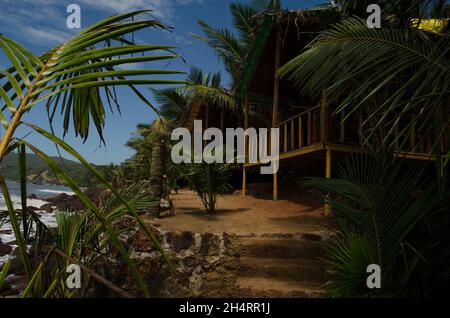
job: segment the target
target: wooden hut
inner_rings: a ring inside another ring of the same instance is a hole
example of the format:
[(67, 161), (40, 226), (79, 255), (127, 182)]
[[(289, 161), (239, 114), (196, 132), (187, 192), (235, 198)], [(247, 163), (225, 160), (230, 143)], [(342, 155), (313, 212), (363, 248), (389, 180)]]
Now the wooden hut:
[[(280, 171), (273, 175), (273, 199), (278, 200), (278, 174), (288, 170), (298, 173), (310, 173), (330, 178), (336, 163), (348, 153), (362, 153), (363, 135), (362, 126), (363, 118), (354, 116), (347, 120), (343, 121), (345, 114), (338, 118), (330, 113), (334, 102), (328, 100), (324, 94), (321, 100), (315, 100), (308, 96), (303, 95), (287, 80), (278, 78), (277, 72), (280, 67), (295, 57), (322, 31), (338, 21), (339, 17), (328, 10), (315, 10), (289, 11), (263, 14), (263, 21), (248, 55), (247, 61), (243, 67), (236, 93), (243, 106), (243, 128), (280, 128)], [(430, 154), (434, 142), (431, 138), (417, 148), (418, 137), (412, 132), (409, 144), (400, 149), (399, 145), (394, 151), (398, 155), (411, 160), (434, 161), (436, 156)], [(235, 119), (224, 120), (223, 114), (209, 112), (207, 107), (199, 104), (192, 108), (188, 124), (191, 128), (194, 119), (203, 119), (209, 127), (224, 127), (234, 127), (238, 124)], [(247, 163), (243, 165), (242, 186), (242, 194), (246, 195), (247, 170), (262, 163)], [(250, 104), (258, 111), (250, 116)]]

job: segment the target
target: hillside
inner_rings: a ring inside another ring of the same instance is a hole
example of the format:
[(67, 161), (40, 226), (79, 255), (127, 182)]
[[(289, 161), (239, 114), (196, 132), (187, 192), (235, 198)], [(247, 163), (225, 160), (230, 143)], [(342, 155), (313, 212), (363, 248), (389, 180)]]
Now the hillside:
[[(44, 161), (34, 154), (27, 154), (27, 181), (35, 183), (62, 183), (57, 180), (52, 170), (48, 167)], [(62, 159), (58, 157), (52, 157), (53, 160), (58, 163), (71, 178), (79, 185), (84, 187), (92, 185), (92, 176), (85, 168), (85, 167), (78, 163), (67, 159)], [(19, 177), (19, 171), (16, 153), (11, 153), (6, 156), (1, 165), (1, 172), (5, 179), (18, 181)]]

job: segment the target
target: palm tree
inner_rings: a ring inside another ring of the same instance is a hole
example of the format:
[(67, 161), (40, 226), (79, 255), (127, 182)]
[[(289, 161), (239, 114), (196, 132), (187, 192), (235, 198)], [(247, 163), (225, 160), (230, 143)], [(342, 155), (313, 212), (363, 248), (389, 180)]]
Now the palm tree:
[[(142, 290), (148, 295), (148, 290), (112, 225), (104, 215), (67, 174), (47, 155), (25, 139), (20, 139), (15, 136), (19, 126), (25, 126), (57, 145), (78, 160), (117, 197), (141, 226), (150, 239), (157, 243), (153, 235), (139, 218), (135, 211), (111, 184), (68, 144), (53, 134), (31, 123), (27, 122), (24, 118), (32, 108), (46, 106), (51, 124), (56, 113), (62, 113), (64, 133), (68, 132), (71, 121), (75, 134), (87, 140), (91, 122), (102, 139), (102, 131), (105, 120), (105, 104), (117, 101), (113, 88), (119, 86), (127, 86), (148, 106), (153, 107), (134, 85), (181, 84), (186, 82), (177, 80), (161, 79), (161, 75), (172, 75), (182, 73), (177, 71), (153, 69), (125, 70), (116, 70), (118, 66), (131, 63), (160, 61), (180, 57), (172, 51), (173, 47), (165, 45), (136, 45), (123, 38), (128, 34), (149, 28), (164, 30), (165, 26), (153, 18), (147, 18), (137, 21), (133, 18), (149, 13), (145, 11), (137, 11), (107, 18), (83, 30), (77, 35), (40, 56), (36, 56), (21, 45), (4, 35), (0, 35), (0, 48), (11, 63), (12, 67), (0, 71), (0, 79), (4, 80), (0, 88), (0, 97), (4, 105), (0, 110), (0, 121), (6, 131), (0, 143), (0, 163), (6, 154), (24, 145), (46, 162), (60, 179), (70, 186), (100, 222)], [(8, 189), (3, 177), (0, 181), (11, 224), (16, 237), (20, 255), (29, 282), (36, 282), (39, 273), (32, 266)], [(154, 76), (158, 78), (130, 78), (136, 76)], [(41, 225), (39, 218), (34, 217), (34, 221)], [(22, 206), (26, 206), (26, 202), (22, 202)], [(46, 231), (51, 238), (51, 232)]]
[(448, 29), (441, 28), (440, 33), (425, 31), (419, 22), (426, 18), (448, 18), (448, 6), (445, 1), (416, 0), (412, 1), (377, 1), (382, 6), (383, 26), (380, 30), (368, 28), (365, 20), (354, 17), (347, 17), (355, 8), (359, 14), (359, 4), (366, 1), (343, 1), (338, 1), (341, 5), (343, 20), (318, 36), (302, 53), (282, 67), (280, 74), (289, 79), (302, 91), (318, 98), (324, 92), (335, 105), (335, 113), (345, 113), (347, 117), (356, 113), (365, 115), (363, 126), (367, 127), (368, 135), (364, 137), (375, 147), (389, 147), (395, 144), (406, 144), (413, 131), (420, 138), (418, 146), (431, 136), (435, 141), (433, 150), (440, 153), (442, 138), (448, 130), (448, 121), (444, 121), (442, 116), (449, 113), (449, 98), (450, 66), (448, 59), (450, 46)]
[(239, 3), (230, 3), (230, 12), (232, 16), (233, 26), (237, 32), (237, 36), (233, 31), (224, 28), (218, 29), (211, 26), (201, 20), (197, 20), (204, 33), (204, 36), (193, 34), (194, 37), (204, 42), (213, 49), (222, 61), (226, 70), (232, 78), (232, 88), (239, 82), (240, 69), (245, 63), (250, 46), (252, 44), (261, 21), (257, 16), (258, 13), (265, 10), (277, 10), (281, 7), (280, 0), (274, 0), (268, 1), (263, 0), (259, 1), (253, 1), (250, 5), (246, 5)]
[[(153, 91), (156, 102), (160, 105), (159, 110), (162, 117), (154, 121), (149, 127), (145, 142), (149, 144), (151, 148), (150, 171), (149, 179), (150, 183), (150, 193), (153, 198), (160, 200), (167, 189), (163, 189), (164, 177), (168, 178), (167, 171), (171, 171), (170, 167), (171, 163), (167, 154), (171, 148), (170, 132), (175, 128), (183, 125), (190, 108), (195, 102), (199, 102), (205, 105), (208, 109), (215, 106), (223, 112), (226, 109), (235, 110), (235, 103), (229, 92), (221, 87), (220, 83), (221, 81), (220, 73), (204, 75), (203, 71), (193, 66), (187, 80), (190, 84), (184, 88), (171, 88)], [(159, 217), (159, 209), (151, 212), (154, 216)], [(166, 180), (171, 184), (170, 180)]]
[[(332, 206), (334, 211), (341, 221), (341, 231), (325, 244), (326, 258), (331, 276), (328, 286), (332, 297), (373, 296), (399, 296), (426, 295), (429, 291), (439, 294), (438, 284), (448, 287), (450, 283), (448, 272), (450, 257), (448, 245), (448, 223), (446, 216), (450, 211), (448, 203), (450, 196), (450, 190), (440, 191), (438, 182), (429, 178), (425, 168), (418, 166), (411, 168), (398, 161), (394, 163), (383, 153), (363, 156), (348, 156), (341, 167), (336, 179), (315, 178), (305, 181), (305, 185), (320, 191), (325, 201)], [(366, 283), (368, 275), (367, 269), (370, 264), (378, 264), (382, 270), (382, 290), (368, 290)], [(445, 229), (441, 234), (439, 228)], [(443, 224), (435, 224), (432, 220)]]
[(211, 215), (215, 213), (217, 202), (217, 196), (230, 193), (233, 187), (228, 182), (231, 176), (229, 164), (209, 163), (199, 163), (201, 164), (191, 163), (182, 168), (181, 173), (187, 180), (192, 190), (198, 195), (204, 206), (206, 215)]
[(136, 181), (149, 178), (149, 171), (148, 158), (150, 158), (152, 150), (151, 145), (148, 141), (148, 137), (150, 133), (151, 129), (150, 124), (144, 124), (142, 123), (137, 125), (137, 130), (134, 135), (126, 144), (126, 146), (134, 150), (135, 154), (129, 159), (128, 164), (135, 171), (135, 175), (133, 179)]

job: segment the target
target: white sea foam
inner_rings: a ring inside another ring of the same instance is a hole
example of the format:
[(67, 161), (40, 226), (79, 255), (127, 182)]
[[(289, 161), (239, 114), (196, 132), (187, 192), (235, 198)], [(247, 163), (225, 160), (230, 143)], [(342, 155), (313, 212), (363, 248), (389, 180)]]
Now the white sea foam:
[[(27, 189), (27, 197), (33, 194), (40, 198), (45, 199), (64, 193), (71, 195), (75, 194), (68, 188), (63, 186), (49, 185), (42, 185), (28, 184)], [(19, 209), (21, 208), (20, 186), (17, 182), (8, 181), (7, 183), (11, 198), (14, 208)], [(12, 230), (11, 224), (6, 223), (0, 226), (0, 242), (7, 244), (16, 240), (15, 236)], [(40, 218), (40, 220), (48, 226), (52, 228), (57, 226), (55, 213), (48, 213), (41, 211), (36, 211)], [(39, 199), (31, 199), (27, 198), (27, 206), (38, 208), (49, 202)], [(0, 192), (0, 210), (6, 210), (6, 205), (2, 194)], [(11, 257), (9, 254), (4, 256), (0, 257), (0, 266)]]

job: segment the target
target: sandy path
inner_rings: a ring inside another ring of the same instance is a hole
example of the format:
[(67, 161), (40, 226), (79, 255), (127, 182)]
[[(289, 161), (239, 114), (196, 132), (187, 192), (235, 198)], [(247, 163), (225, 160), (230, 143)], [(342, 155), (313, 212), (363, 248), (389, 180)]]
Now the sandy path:
[(177, 215), (173, 217), (150, 221), (171, 230), (205, 233), (221, 233), (225, 232), (242, 236), (248, 235), (283, 234), (312, 233), (326, 231), (330, 226), (330, 220), (322, 215), (323, 208), (316, 205), (288, 200), (274, 201), (236, 194), (219, 197), (217, 211), (214, 216), (205, 216), (202, 203), (192, 191), (183, 190), (172, 197)]

